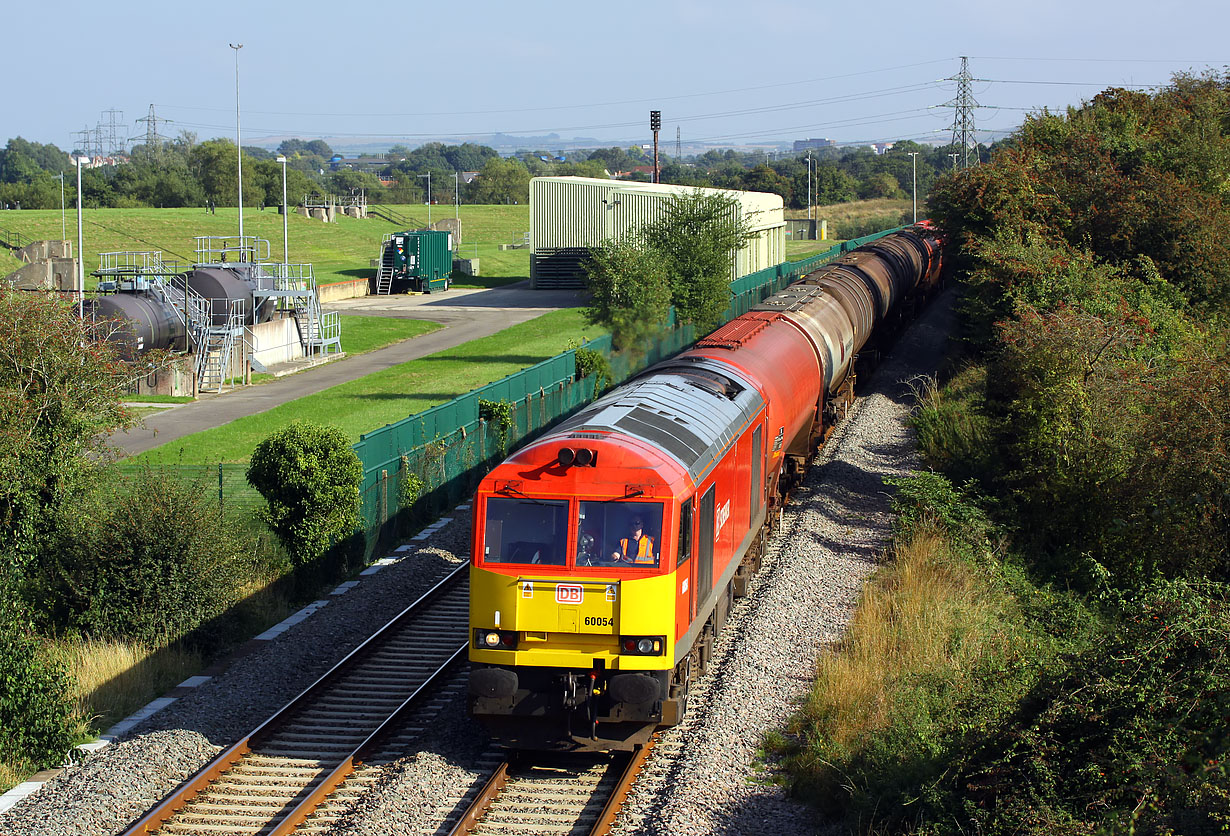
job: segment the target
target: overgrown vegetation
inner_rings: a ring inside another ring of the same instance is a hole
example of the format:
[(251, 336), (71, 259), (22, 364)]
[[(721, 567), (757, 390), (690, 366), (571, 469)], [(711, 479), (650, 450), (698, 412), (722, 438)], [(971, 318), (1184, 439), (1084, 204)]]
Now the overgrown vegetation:
[[(940, 182), (928, 199), (963, 273), (960, 309), (967, 355), (942, 382), (918, 381), (916, 429), (928, 462), (965, 487), (958, 493), (937, 473), (898, 486), (903, 534), (891, 564), (864, 597), (847, 645), (823, 661), (815, 690), (792, 730), (798, 738), (778, 742), (794, 790), (815, 798), (853, 832), (951, 834), (1224, 834), (1230, 826), (1230, 659), (1230, 362), (1227, 315), (1230, 310), (1230, 209), (1223, 185), (1230, 173), (1230, 77), (1181, 78), (1154, 96), (1111, 89), (1066, 115), (1036, 115), (983, 166)], [(964, 586), (940, 589), (916, 576), (919, 542), (932, 543), (938, 531), (942, 548), (925, 548), (947, 580), (973, 578), (981, 584), (959, 620), (944, 616)], [(927, 618), (910, 621), (909, 605), (921, 591), (932, 599)], [(932, 663), (906, 649), (917, 645), (943, 649)]]
[(672, 305), (679, 323), (694, 325), (700, 333), (718, 324), (730, 303), (730, 278), (734, 254), (753, 236), (748, 223), (740, 212), (737, 201), (725, 194), (696, 191), (669, 196), (664, 202), (660, 216), (640, 229), (637, 235), (605, 243), (590, 256), (586, 274), (593, 301), (586, 313), (590, 321), (610, 328), (617, 351), (633, 350), (664, 328)]

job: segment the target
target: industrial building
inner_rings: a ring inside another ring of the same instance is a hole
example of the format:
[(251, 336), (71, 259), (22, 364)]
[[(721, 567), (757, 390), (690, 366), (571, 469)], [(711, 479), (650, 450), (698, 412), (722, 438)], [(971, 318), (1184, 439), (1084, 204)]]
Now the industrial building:
[[(695, 187), (576, 177), (533, 177), (530, 185), (531, 245), (530, 286), (545, 289), (585, 287), (583, 261), (590, 250), (608, 240), (618, 240), (659, 217), (668, 198), (698, 191)], [(782, 263), (785, 257), (785, 227), (783, 199), (775, 194), (699, 188), (699, 192), (723, 194), (735, 198), (735, 210), (756, 235), (733, 259), (731, 279)]]

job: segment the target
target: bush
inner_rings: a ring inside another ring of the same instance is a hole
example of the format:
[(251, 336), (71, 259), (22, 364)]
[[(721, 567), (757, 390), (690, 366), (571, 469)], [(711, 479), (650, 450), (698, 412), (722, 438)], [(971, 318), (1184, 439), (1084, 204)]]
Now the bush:
[(301, 567), (316, 562), (333, 546), (352, 534), (359, 526), (360, 487), (363, 475), (361, 462), (345, 435), (338, 428), (297, 421), (272, 434), (256, 447), (247, 474), (248, 481), (268, 500), (265, 518), (286, 549), (295, 565)]
[(40, 611), (51, 619), (50, 628), (67, 627), (95, 637), (134, 640), (150, 647), (160, 647), (182, 637), (222, 613), (237, 600), (254, 564), (235, 532), (235, 526), (220, 513), (214, 493), (201, 481), (185, 481), (161, 469), (145, 468), (130, 481), (111, 488), (106, 496), (97, 495), (75, 520), (65, 521), (62, 543), (43, 563)]
[(20, 626), (10, 623), (0, 628), (0, 759), (12, 762), (32, 762), (38, 769), (58, 765), (73, 742), (70, 729), (71, 703), (67, 673), (41, 654), (39, 644)]
[(608, 387), (613, 379), (613, 372), (609, 361), (603, 353), (593, 349), (584, 347), (579, 347), (574, 350), (577, 375), (578, 379), (595, 375), (595, 395)]
[(506, 401), (494, 401), (479, 398), (478, 407), (479, 418), (494, 427), (498, 434), (501, 451), (507, 452), (512, 433), (515, 429), (514, 410), (514, 405)]
[(930, 829), (935, 833), (1036, 834), (1068, 833), (1223, 834), (1230, 823), (1230, 731), (1225, 720), (1230, 714), (1230, 612), (1226, 586), (1162, 583), (1120, 602), (1118, 628), (1102, 642), (1071, 658), (1063, 668), (1042, 678), (1003, 726), (970, 745), (952, 764), (927, 805), (929, 819), (950, 824)]

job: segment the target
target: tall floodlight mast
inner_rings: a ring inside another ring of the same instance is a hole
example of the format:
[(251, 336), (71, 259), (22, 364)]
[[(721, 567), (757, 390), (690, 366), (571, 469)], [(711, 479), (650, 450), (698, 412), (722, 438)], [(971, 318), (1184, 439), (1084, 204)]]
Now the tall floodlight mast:
[(228, 44), (235, 51), (236, 106), (236, 140), (238, 160), (238, 200), (239, 222), (238, 226), (240, 243), (240, 247), (244, 247), (243, 209), (242, 186), (242, 149), (240, 131), (240, 103), (239, 70), (238, 60), (239, 50), (243, 48), (243, 43), (238, 44)]

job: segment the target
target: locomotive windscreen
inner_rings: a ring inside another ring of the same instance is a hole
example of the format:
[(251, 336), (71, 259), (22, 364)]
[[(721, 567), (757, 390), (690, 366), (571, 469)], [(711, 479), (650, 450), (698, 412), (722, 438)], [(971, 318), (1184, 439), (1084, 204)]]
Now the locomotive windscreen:
[(483, 562), (530, 564), (564, 565), (567, 554), (568, 502), (561, 500), (536, 500), (493, 497), (487, 500)]

